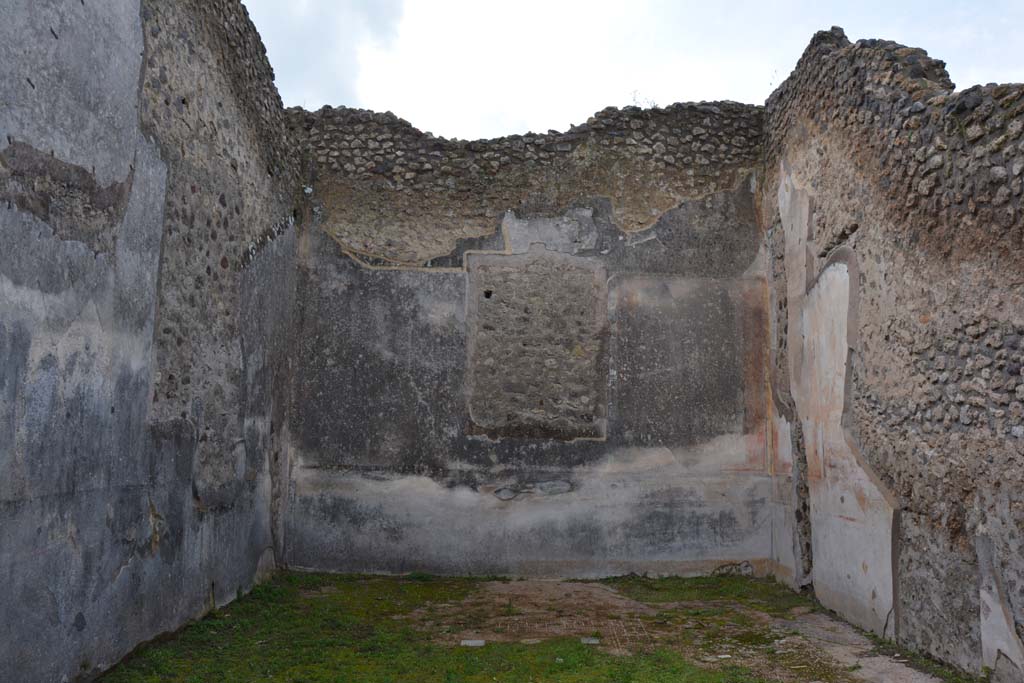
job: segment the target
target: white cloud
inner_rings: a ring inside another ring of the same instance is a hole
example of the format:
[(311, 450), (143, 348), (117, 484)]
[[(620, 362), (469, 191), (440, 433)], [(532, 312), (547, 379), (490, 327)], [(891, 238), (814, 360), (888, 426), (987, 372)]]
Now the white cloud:
[(842, 24), (851, 38), (878, 37), (922, 47), (948, 62), (952, 78), (964, 88), (975, 82), (1024, 80), (1018, 45), (1024, 40), (1024, 2), (998, 0), (983, 3), (915, 0), (901, 3), (879, 0), (826, 5), (810, 0), (734, 0), (730, 4), (690, 0), (635, 0), (629, 3), (600, 0), (406, 0), (360, 0), (356, 2), (246, 0), (264, 37), (286, 104), (301, 104), (312, 110), (326, 103), (393, 111), (419, 128), (450, 137), (472, 138), (567, 127), (606, 106), (652, 101), (662, 105), (678, 101), (725, 99), (761, 103), (790, 72), (814, 31)]
[(401, 15), (401, 0), (348, 0), (340, 2), (323, 0), (244, 0), (244, 4), (263, 38), (271, 64), (275, 71), (277, 85), (286, 106), (296, 105), (315, 110), (324, 104), (358, 106), (354, 85), (359, 73), (358, 51), (360, 46), (373, 42), (387, 44), (394, 36), (394, 30)]

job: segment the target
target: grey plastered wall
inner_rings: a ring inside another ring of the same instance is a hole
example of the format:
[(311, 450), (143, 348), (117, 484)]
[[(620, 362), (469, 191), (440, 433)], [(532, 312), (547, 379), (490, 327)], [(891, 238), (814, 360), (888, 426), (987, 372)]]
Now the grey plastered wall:
[[(288, 213), (277, 200), (262, 200), (264, 218), (249, 227), (276, 236), (252, 250), (244, 236), (212, 288), (180, 298), (166, 295), (168, 283), (185, 278), (178, 262), (205, 269), (198, 233), (210, 234), (197, 202), (214, 188), (241, 187), (237, 173), (210, 140), (209, 111), (218, 105), (238, 106), (233, 90), (212, 87), (234, 78), (213, 55), (221, 50), (208, 15), (240, 12), (237, 2), (207, 3), (203, 14), (188, 2), (160, 3), (158, 14), (132, 0), (93, 3), (7, 0), (0, 1), (0, 56), (6, 76), (0, 86), (0, 229), (5, 248), (0, 253), (0, 583), (0, 679), (36, 683), (89, 679), (141, 643), (176, 627), (250, 588), (259, 570), (273, 567), (269, 471), (274, 415), (281, 421), (284, 341), (291, 309), (294, 233), (277, 220)], [(160, 374), (202, 372), (212, 382), (236, 386), (239, 393), (215, 407), (237, 426), (239, 466), (196, 497), (204, 422), (197, 412), (154, 411), (154, 386)], [(213, 328), (215, 315), (229, 327), (235, 341), (219, 352), (245, 373), (225, 373), (195, 363), (159, 366), (156, 339), (178, 348), (191, 347), (195, 337), (168, 321), (185, 319)], [(166, 85), (181, 77), (183, 34), (191, 41), (190, 67), (205, 75), (206, 92), (171, 94)], [(189, 28), (175, 33), (168, 52), (157, 49), (167, 22)], [(190, 115), (193, 132), (185, 146), (173, 139)], [(251, 131), (252, 119), (241, 117), (232, 130)], [(196, 295), (204, 297), (209, 308), (196, 312)], [(221, 232), (225, 243), (241, 237)]]
[[(329, 570), (591, 576), (639, 572), (693, 574), (736, 563), (765, 574), (772, 568), (771, 489), (765, 442), (766, 291), (750, 177), (735, 188), (680, 202), (645, 231), (625, 234), (614, 225), (608, 200), (587, 197), (557, 213), (507, 212), (488, 253), (454, 253), (448, 261), (463, 267), (406, 269), (365, 269), (317, 226), (304, 233), (297, 299), (297, 364), (291, 415), (290, 487), (286, 514), (285, 557), (291, 566)], [(485, 312), (495, 305), (502, 313), (500, 320)]]

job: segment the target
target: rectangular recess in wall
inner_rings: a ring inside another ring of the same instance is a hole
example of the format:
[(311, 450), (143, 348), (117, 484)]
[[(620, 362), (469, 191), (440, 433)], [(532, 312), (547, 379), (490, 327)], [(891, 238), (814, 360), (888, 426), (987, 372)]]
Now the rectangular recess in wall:
[(600, 261), (545, 250), (541, 245), (534, 245), (528, 253), (516, 255), (473, 254), (468, 257), (467, 329), (468, 333), (467, 383), (470, 432), (493, 437), (553, 438), (568, 440), (576, 438), (604, 438), (606, 426), (607, 364), (607, 274)]

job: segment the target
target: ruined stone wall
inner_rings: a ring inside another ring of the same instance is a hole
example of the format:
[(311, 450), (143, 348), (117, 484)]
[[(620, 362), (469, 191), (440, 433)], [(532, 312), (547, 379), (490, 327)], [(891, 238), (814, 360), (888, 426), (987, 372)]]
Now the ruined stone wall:
[(761, 109), (732, 103), (703, 103), (650, 110), (606, 109), (571, 131), (470, 142), (437, 139), (388, 114), (326, 108), (316, 113), (288, 110), (292, 135), (304, 147), (315, 225), (302, 236), (296, 330), (298, 363), (294, 384), (285, 558), (294, 566), (351, 571), (412, 571), (588, 576), (641, 572), (688, 574), (712, 572), (722, 566), (766, 573), (773, 570), (773, 498), (766, 444), (766, 268), (754, 202), (761, 133)]
[(283, 110), (258, 36), (239, 3), (227, 0), (75, 2), (4, 0), (0, 25), (0, 55), (6, 74), (0, 96), (0, 232), (6, 245), (0, 258), (0, 581), (0, 678), (30, 682), (87, 679), (145, 641), (234, 598), (274, 564), (271, 507), (274, 461), (284, 429), (285, 351), (293, 300), (295, 232), (291, 225), (295, 172), (284, 140)]
[(729, 103), (683, 104), (641, 112), (638, 108), (606, 109), (565, 133), (529, 134), (482, 141), (445, 140), (420, 131), (389, 113), (326, 107), (314, 113), (288, 109), (289, 126), (296, 143), (307, 151), (318, 180), (317, 197), (324, 212), (322, 226), (354, 257), (372, 265), (441, 265), (460, 244), (492, 236), (505, 211), (513, 209), (536, 213), (559, 213), (581, 197), (604, 196), (612, 202), (613, 222), (624, 232), (643, 231), (683, 199), (733, 187), (738, 181), (737, 170), (754, 167), (760, 155), (761, 114), (758, 108)]
[[(773, 246), (776, 331), (773, 368), (776, 426), (802, 428), (808, 472), (814, 585), (819, 597), (848, 616), (911, 647), (972, 670), (994, 666), (1006, 680), (1018, 680), (1024, 667), (1024, 567), (1019, 550), (1024, 508), (1024, 392), (1021, 375), (1024, 323), (1022, 176), (1024, 166), (1024, 85), (992, 85), (955, 92), (942, 64), (918, 50), (882, 41), (848, 42), (839, 30), (817, 34), (793, 73), (766, 106), (766, 179), (762, 186), (763, 223)], [(830, 329), (847, 343), (826, 349), (800, 342)], [(887, 558), (884, 546), (853, 541), (882, 533), (892, 538)], [(819, 529), (845, 537), (853, 552), (831, 546)], [(876, 554), (876, 565), (860, 567), (856, 558), (869, 551)], [(814, 377), (826, 366), (834, 382), (818, 386)], [(827, 387), (842, 382), (842, 396), (829, 395)]]
[(795, 586), (811, 585), (823, 603), (866, 628), (968, 669), (992, 666), (1003, 680), (1018, 680), (1024, 668), (1024, 575), (1020, 542), (1024, 521), (1024, 206), (1024, 86), (993, 86), (954, 92), (942, 64), (917, 50), (877, 40), (850, 44), (839, 30), (820, 33), (765, 108), (729, 103), (678, 104), (662, 109), (607, 109), (567, 131), (470, 142), (436, 138), (393, 116), (349, 109), (282, 110), (261, 43), (238, 0), (116, 0), (105, 3), (4, 0), (0, 59), (15, 76), (0, 88), (0, 433), (0, 671), (25, 682), (87, 679), (136, 645), (232, 599), (277, 563), (329, 570), (557, 575), (771, 573)]

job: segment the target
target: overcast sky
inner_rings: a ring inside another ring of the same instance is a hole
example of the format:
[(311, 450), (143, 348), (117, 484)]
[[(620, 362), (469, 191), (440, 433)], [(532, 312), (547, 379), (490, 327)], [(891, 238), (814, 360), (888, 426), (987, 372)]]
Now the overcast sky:
[(944, 61), (959, 89), (978, 83), (1024, 81), (1024, 0), (816, 2), (812, 0), (746, 1), (633, 0), (614, 2), (596, 0), (243, 0), (263, 37), (285, 106), (298, 105), (314, 110), (326, 104), (391, 111), (421, 129), (449, 137), (471, 139), (551, 129), (563, 130), (608, 105), (665, 105), (680, 101), (727, 99), (760, 104), (790, 72), (815, 30), (841, 25), (850, 39), (883, 38), (922, 48)]

